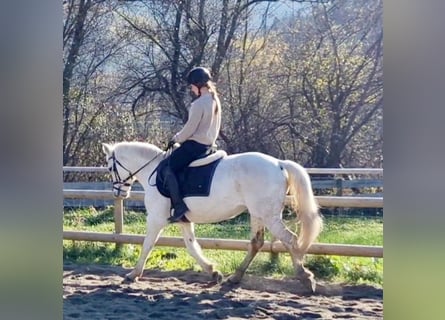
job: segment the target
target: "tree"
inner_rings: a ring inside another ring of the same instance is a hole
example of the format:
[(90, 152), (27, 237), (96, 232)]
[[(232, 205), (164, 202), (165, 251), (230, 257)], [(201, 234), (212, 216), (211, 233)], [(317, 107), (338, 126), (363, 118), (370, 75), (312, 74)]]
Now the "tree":
[(106, 64), (120, 49), (119, 42), (112, 38), (107, 30), (111, 18), (108, 7), (102, 1), (80, 0), (64, 1), (64, 15), (63, 40), (64, 58), (63, 81), (63, 165), (78, 164), (91, 156), (91, 149), (98, 141), (100, 126), (98, 122), (101, 116), (106, 112), (105, 108), (106, 82)]
[(250, 151), (254, 150), (270, 154), (279, 157), (284, 157), (281, 147), (284, 139), (281, 133), (284, 127), (281, 121), (283, 110), (275, 101), (276, 93), (282, 85), (272, 79), (270, 75), (275, 75), (283, 65), (282, 56), (286, 46), (277, 37), (276, 31), (272, 31), (267, 25), (267, 13), (269, 8), (266, 8), (262, 21), (258, 23), (252, 23), (255, 14), (251, 11), (246, 11), (243, 32), (238, 39), (234, 41), (228, 53), (228, 58), (224, 65), (224, 79), (221, 84), (225, 91), (223, 97), (225, 105), (226, 114), (223, 125), (225, 129), (223, 137), (227, 150), (232, 153)]
[[(291, 135), (296, 138), (305, 146), (305, 162), (306, 166), (329, 167), (336, 167), (352, 161), (353, 153), (357, 151), (351, 145), (353, 141), (357, 142), (364, 132), (374, 135), (373, 140), (366, 142), (380, 147), (383, 139), (381, 129), (383, 90), (382, 46), (383, 42), (382, 19), (382, 1), (372, 1), (358, 4), (350, 0), (340, 3), (336, 3), (329, 7), (325, 6), (314, 7), (306, 19), (297, 20), (294, 33), (284, 35), (294, 38), (288, 52), (286, 77), (289, 85), (283, 95), (287, 100), (289, 111), (288, 127)], [(374, 165), (380, 164), (378, 159), (374, 159)]]
[(197, 65), (203, 65), (209, 67), (216, 81), (220, 79), (220, 73), (232, 44), (241, 35), (240, 28), (247, 18), (246, 11), (262, 2), (277, 2), (262, 0), (202, 0), (164, 1), (148, 0), (146, 1), (124, 1), (115, 11), (128, 26), (137, 34), (131, 47), (132, 56), (119, 72), (125, 73), (120, 87), (120, 91), (127, 101), (131, 101), (131, 108), (136, 121), (146, 121), (146, 115), (176, 119), (180, 124), (187, 120), (187, 108), (189, 104), (188, 89), (184, 80), (188, 72)]
[(100, 141), (141, 140), (162, 144), (187, 118), (187, 110), (190, 100), (184, 78), (193, 66), (202, 65), (210, 67), (221, 94), (224, 114), (220, 145), (231, 153), (254, 150), (263, 152), (282, 158), (294, 159), (308, 166), (334, 167), (348, 164), (377, 166), (381, 165), (382, 63), (381, 1), (344, 2), (305, 4), (295, 17), (283, 13), (272, 22), (271, 8), (279, 1), (251, 0), (117, 1), (65, 0), (63, 97), (64, 119), (63, 145), (64, 165), (94, 165), (102, 161)]

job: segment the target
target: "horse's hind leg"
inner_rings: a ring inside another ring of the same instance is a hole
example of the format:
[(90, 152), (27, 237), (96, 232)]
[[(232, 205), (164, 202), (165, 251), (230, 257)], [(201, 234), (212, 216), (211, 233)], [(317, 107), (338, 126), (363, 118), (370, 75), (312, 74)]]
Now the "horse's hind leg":
[(273, 236), (280, 240), (286, 248), (290, 254), (293, 265), (295, 271), (296, 277), (306, 288), (314, 292), (316, 284), (315, 282), (313, 273), (304, 267), (303, 264), (304, 256), (305, 252), (302, 252), (298, 247), (297, 236), (290, 230), (284, 224), (281, 219), (274, 219), (271, 223), (266, 225)]
[(220, 271), (216, 270), (214, 264), (209, 261), (204, 255), (200, 246), (196, 239), (194, 231), (194, 223), (179, 223), (180, 227), (181, 227), (185, 244), (190, 254), (198, 263), (204, 271), (212, 275), (212, 279), (218, 283), (222, 282), (223, 277)]
[(250, 264), (258, 252), (262, 247), (264, 243), (264, 230), (265, 232), (264, 226), (260, 219), (251, 216), (250, 220), (251, 224), (251, 239), (250, 243), (248, 247), (248, 251), (246, 256), (234, 274), (228, 278), (228, 281), (232, 283), (239, 283), (241, 280)]

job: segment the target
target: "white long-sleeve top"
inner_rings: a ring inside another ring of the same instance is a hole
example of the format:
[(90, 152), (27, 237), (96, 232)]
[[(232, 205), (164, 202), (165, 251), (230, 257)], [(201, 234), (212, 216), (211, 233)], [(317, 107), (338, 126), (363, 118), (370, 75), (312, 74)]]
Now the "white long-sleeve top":
[(173, 138), (175, 142), (181, 143), (187, 140), (194, 140), (205, 145), (214, 145), (219, 133), (221, 125), (221, 111), (220, 102), (217, 96), (215, 96), (215, 100), (210, 92), (202, 95), (199, 98), (192, 102), (189, 110), (188, 119), (184, 126)]

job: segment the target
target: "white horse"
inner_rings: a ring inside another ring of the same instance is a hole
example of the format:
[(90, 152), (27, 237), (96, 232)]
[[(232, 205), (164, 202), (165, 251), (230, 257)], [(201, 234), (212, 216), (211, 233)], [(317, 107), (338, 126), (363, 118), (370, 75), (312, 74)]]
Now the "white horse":
[[(253, 259), (264, 243), (264, 231), (266, 226), (272, 235), (279, 239), (290, 253), (297, 279), (310, 290), (315, 291), (315, 282), (313, 274), (303, 266), (304, 255), (322, 230), (323, 224), (313, 192), (309, 175), (301, 165), (288, 160), (283, 161), (262, 153), (249, 152), (225, 156), (215, 169), (209, 197), (186, 197), (184, 201), (190, 210), (186, 216), (191, 223), (180, 222), (185, 244), (189, 252), (196, 260), (198, 264), (218, 282), (222, 282), (223, 276), (204, 255), (194, 235), (194, 223), (212, 223), (230, 219), (246, 210), (250, 213), (251, 239), (246, 257), (234, 274), (227, 279), (231, 284), (239, 282)], [(145, 193), (144, 201), (147, 212), (147, 231), (139, 259), (133, 270), (125, 277), (132, 282), (141, 276), (147, 259), (162, 231), (168, 224), (171, 204), (170, 199), (161, 195), (154, 184), (154, 174), (149, 183), (150, 176), (162, 159), (168, 154), (152, 144), (139, 142), (121, 142), (114, 144), (102, 144), (113, 181), (114, 197), (127, 198), (130, 194), (132, 184), (136, 179), (143, 186)], [(293, 197), (292, 206), (300, 223), (299, 236), (287, 228), (281, 219), (287, 193)]]

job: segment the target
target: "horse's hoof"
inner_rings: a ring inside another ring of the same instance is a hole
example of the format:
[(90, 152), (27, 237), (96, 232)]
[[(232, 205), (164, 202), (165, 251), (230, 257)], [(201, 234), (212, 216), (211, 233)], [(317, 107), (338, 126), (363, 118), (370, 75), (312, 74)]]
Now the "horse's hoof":
[(315, 293), (316, 289), (316, 283), (315, 278), (313, 273), (307, 269), (303, 267), (304, 268), (301, 268), (297, 274), (297, 279), (307, 291), (311, 293)]
[(221, 272), (217, 271), (214, 271), (212, 274), (212, 280), (219, 284), (221, 284), (223, 280), (223, 276)]
[(130, 283), (134, 282), (127, 277), (124, 277), (122, 281), (120, 282), (123, 284), (132, 284)]
[(122, 282), (123, 283), (131, 283), (136, 282), (138, 277), (133, 275), (134, 274), (128, 273), (130, 274), (126, 274)]
[(227, 279), (228, 282), (232, 284), (236, 284), (240, 283), (241, 279), (241, 277), (235, 274), (231, 276)]
[(305, 289), (306, 289), (311, 293), (315, 293), (316, 289), (316, 281), (312, 278), (309, 277), (305, 279), (300, 279), (301, 284), (303, 285)]

